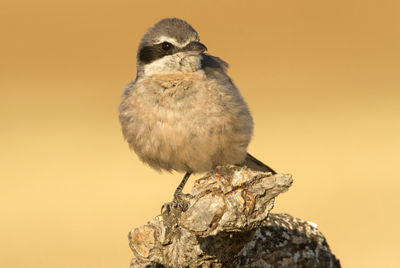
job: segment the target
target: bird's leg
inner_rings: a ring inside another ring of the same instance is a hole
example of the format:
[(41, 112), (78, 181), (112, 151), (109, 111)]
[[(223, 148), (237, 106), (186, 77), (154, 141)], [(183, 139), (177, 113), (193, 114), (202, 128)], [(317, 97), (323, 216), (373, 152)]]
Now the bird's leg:
[(182, 191), (185, 185), (191, 174), (190, 172), (186, 172), (186, 173), (180, 183), (176, 189), (174, 193), (174, 198), (177, 198), (175, 197), (182, 194)]
[(185, 185), (191, 174), (191, 172), (186, 172), (182, 180), (176, 189), (174, 193), (174, 198), (172, 202), (164, 204), (161, 209), (162, 211), (165, 209), (170, 212), (171, 206), (175, 207), (179, 206), (182, 211), (186, 211), (188, 207), (188, 203), (186, 199), (191, 195), (189, 194), (184, 194), (182, 191)]
[(188, 204), (186, 200), (184, 199), (187, 199), (188, 195), (184, 194), (182, 191), (185, 185), (191, 174), (190, 172), (186, 172), (182, 180), (176, 189), (174, 193), (174, 198), (173, 202), (175, 207), (178, 206), (180, 207), (182, 211), (186, 211), (188, 207)]

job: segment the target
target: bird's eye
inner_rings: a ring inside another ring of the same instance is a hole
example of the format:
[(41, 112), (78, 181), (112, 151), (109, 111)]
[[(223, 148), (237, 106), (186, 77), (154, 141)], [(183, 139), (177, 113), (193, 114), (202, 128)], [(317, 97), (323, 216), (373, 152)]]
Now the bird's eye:
[(160, 45), (162, 45), (162, 49), (166, 51), (170, 50), (173, 46), (171, 43), (167, 42), (164, 42)]

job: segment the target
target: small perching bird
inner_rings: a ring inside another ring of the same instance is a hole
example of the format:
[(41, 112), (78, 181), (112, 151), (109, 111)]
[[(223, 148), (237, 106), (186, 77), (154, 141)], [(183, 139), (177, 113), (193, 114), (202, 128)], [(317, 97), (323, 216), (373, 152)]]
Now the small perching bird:
[(137, 52), (137, 78), (127, 86), (120, 105), (120, 120), (123, 134), (129, 145), (137, 154), (141, 160), (158, 170), (187, 172), (175, 192), (173, 204), (182, 206), (182, 190), (190, 174), (209, 171), (217, 166), (230, 164), (245, 165), (253, 169), (275, 173), (273, 170), (247, 153), (247, 147), (251, 139), (253, 128), (253, 120), (246, 104), (236, 87), (226, 73), (227, 63), (218, 58), (204, 53), (207, 49), (200, 41), (198, 33), (185, 21), (177, 18), (167, 18), (160, 21), (148, 30), (142, 39)]

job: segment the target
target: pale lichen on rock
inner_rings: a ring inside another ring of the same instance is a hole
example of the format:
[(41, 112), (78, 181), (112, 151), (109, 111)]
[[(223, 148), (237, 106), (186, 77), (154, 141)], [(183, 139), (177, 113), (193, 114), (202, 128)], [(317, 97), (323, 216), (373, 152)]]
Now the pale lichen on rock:
[(274, 198), (281, 193), (286, 191), (292, 183), (292, 175), (284, 174), (274, 174), (254, 171), (244, 167), (226, 166), (217, 168), (199, 180), (195, 181), (191, 196), (188, 200), (189, 208), (184, 212), (177, 208), (164, 212), (146, 224), (132, 230), (129, 235), (130, 246), (134, 254), (130, 267), (340, 267), (339, 262), (331, 252), (322, 234), (311, 224), (294, 218), (286, 214), (269, 214), (274, 204)]

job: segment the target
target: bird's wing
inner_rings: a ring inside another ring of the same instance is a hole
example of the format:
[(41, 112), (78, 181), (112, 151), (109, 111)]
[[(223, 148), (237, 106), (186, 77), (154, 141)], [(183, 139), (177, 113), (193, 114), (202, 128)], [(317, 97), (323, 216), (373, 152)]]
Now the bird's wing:
[(276, 174), (276, 172), (271, 168), (254, 157), (248, 153), (243, 164), (244, 165), (245, 165), (249, 168), (254, 170), (266, 172), (271, 172), (272, 174)]
[[(228, 69), (228, 64), (220, 58), (206, 54), (203, 54), (202, 61), (201, 60), (202, 67), (208, 79), (214, 79), (224, 84), (229, 83), (233, 85), (232, 81), (226, 73), (227, 67)], [(277, 174), (274, 170), (251, 155), (247, 153), (245, 160), (241, 165), (245, 165), (251, 169), (259, 171), (267, 172), (271, 172), (273, 174)]]
[(127, 84), (124, 88), (123, 94), (122, 95), (123, 97), (127, 95), (128, 95), (129, 91), (132, 90), (132, 89), (135, 85), (138, 78), (137, 76), (136, 79)]
[(221, 81), (221, 82), (228, 81), (232, 83), (231, 79), (229, 77), (226, 73), (226, 71), (228, 67), (228, 63), (217, 57), (206, 54), (202, 54), (202, 58), (201, 62), (202, 68), (204, 71), (208, 79), (215, 79)]

